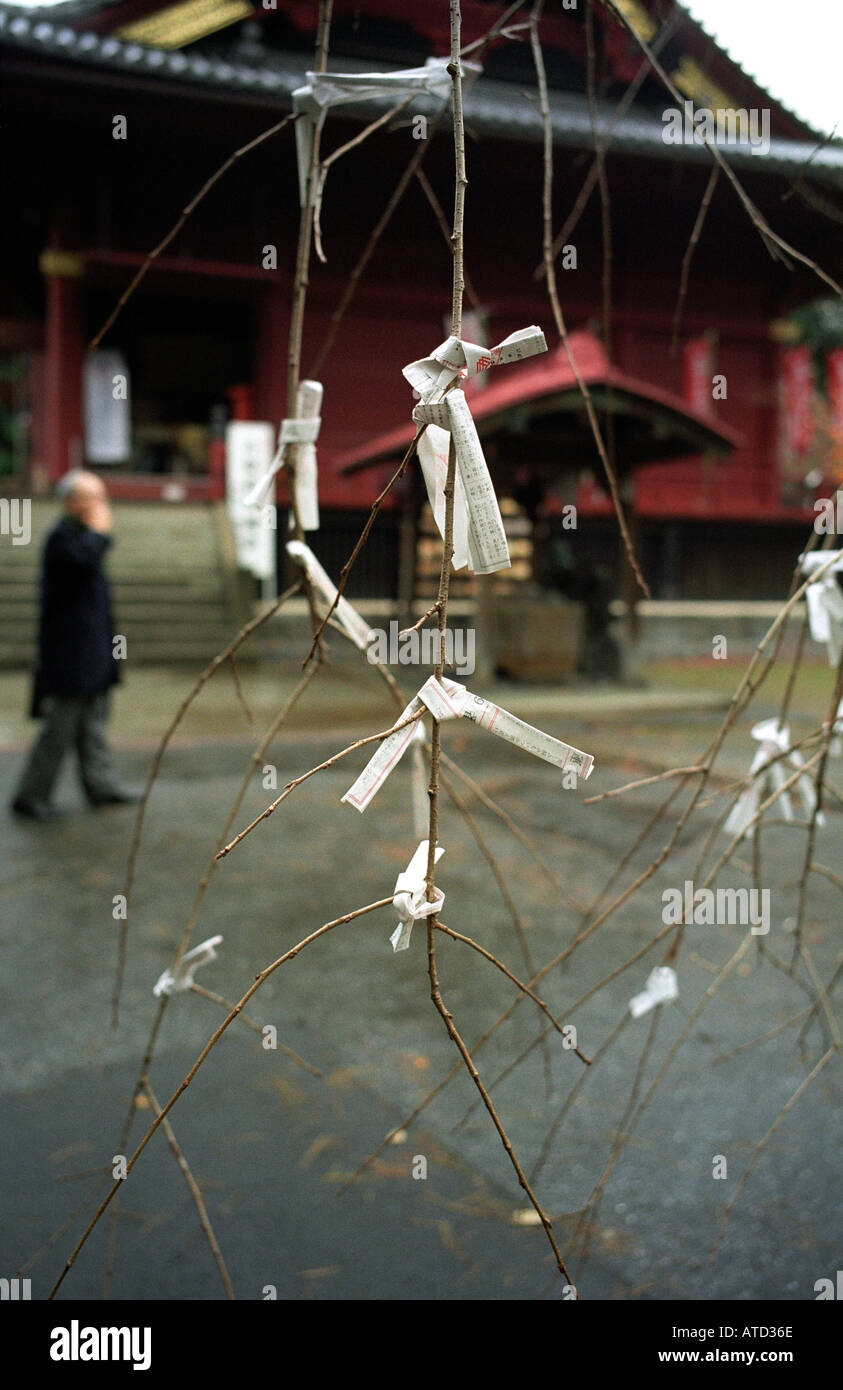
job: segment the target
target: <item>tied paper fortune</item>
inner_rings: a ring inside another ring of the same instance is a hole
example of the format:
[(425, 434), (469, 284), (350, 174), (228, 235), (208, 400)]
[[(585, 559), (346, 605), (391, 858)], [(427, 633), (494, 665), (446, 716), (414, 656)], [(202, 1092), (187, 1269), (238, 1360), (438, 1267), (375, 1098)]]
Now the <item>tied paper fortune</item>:
[[(438, 912), (444, 902), (444, 893), (434, 886), (434, 899), (428, 902), (426, 895), (426, 879), (429, 842), (426, 838), (420, 842), (406, 870), (399, 874), (395, 884), (393, 903), (401, 920), (390, 938), (394, 953), (409, 948), (414, 922)], [(434, 854), (434, 862), (438, 862), (444, 852), (444, 847), (437, 845)]]
[[(320, 593), (330, 607), (337, 597), (337, 589), (312, 551), (305, 543), (293, 539), (286, 544), (287, 553), (304, 569), (313, 585)], [(337, 620), (357, 647), (362, 651), (366, 650), (373, 634), (368, 625), (362, 617), (344, 597), (340, 596), (334, 611)]]
[(433, 351), (429, 358), (414, 361), (403, 368), (402, 373), (424, 402), (429, 403), (446, 391), (454, 382), (472, 378), (494, 366), (522, 360), (548, 351), (546, 341), (540, 326), (532, 325), (515, 332), (490, 349), (452, 336)]
[[(726, 834), (744, 836), (758, 811), (762, 798), (771, 790), (778, 790), (803, 763), (800, 752), (790, 748), (790, 731), (787, 725), (780, 728), (776, 719), (767, 719), (752, 726), (751, 735), (760, 745), (751, 762), (747, 784), (733, 807), (723, 829)], [(810, 819), (816, 804), (816, 793), (810, 777), (806, 774), (797, 779), (795, 789), (801, 800), (806, 817)], [(785, 791), (779, 799), (784, 820), (792, 821), (794, 817), (790, 793)], [(788, 755), (771, 764), (763, 775), (757, 775), (776, 754)], [(821, 826), (826, 822), (821, 811), (817, 816), (817, 824)]]
[[(296, 416), (282, 420), (275, 454), (268, 470), (244, 498), (244, 506), (260, 505), (272, 481), (283, 466), (287, 448), (291, 444), (298, 445), (294, 489), (303, 531), (319, 530), (316, 445), (321, 425), (320, 413), (323, 394), (322, 383), (306, 379), (299, 384), (296, 401)], [(291, 512), (290, 525), (295, 525)]]
[(413, 411), (414, 422), (428, 426), (418, 443), (418, 455), (430, 504), (440, 535), (445, 536), (445, 486), (450, 442), (453, 438), (457, 462), (454, 493), (453, 569), (469, 568), (477, 573), (491, 573), (510, 566), (511, 562), (499, 506), (481, 444), (466, 398), (460, 388), (449, 389), (455, 383), (470, 379), (496, 365), (522, 360), (548, 350), (542, 330), (534, 325), (515, 332), (491, 349), (451, 336), (428, 357), (408, 364), (402, 372), (422, 400)]
[[(461, 568), (467, 563), (474, 572), (482, 574), (495, 572), (511, 565), (505, 531), (497, 499), (479, 437), (464, 393), (456, 387), (440, 403), (419, 405), (412, 410), (415, 423), (436, 427), (453, 439), (456, 455), (456, 470), (454, 507), (455, 531), (454, 568)], [(426, 486), (437, 525), (444, 539), (444, 483), (447, 470), (447, 452), (442, 454), (444, 441), (439, 434), (425, 447), (426, 431), (419, 441), (418, 451)], [(437, 468), (440, 476), (439, 503), (437, 507)]]
[(822, 550), (810, 552), (800, 556), (799, 564), (806, 577), (814, 576), (819, 570), (826, 569), (821, 578), (813, 580), (805, 591), (811, 636), (814, 640), (827, 645), (829, 664), (835, 666), (839, 663), (843, 644), (843, 593), (838, 585), (837, 575), (843, 568), (843, 551)]
[(672, 1001), (678, 997), (678, 983), (675, 971), (669, 966), (661, 966), (653, 969), (648, 977), (644, 991), (636, 995), (630, 1001), (629, 1008), (633, 1018), (638, 1018), (660, 1003)]
[[(486, 730), (565, 771), (573, 771), (578, 779), (587, 780), (593, 769), (593, 757), (533, 727), (495, 704), (469, 692), (465, 686), (444, 677), (441, 682), (431, 675), (395, 723), (399, 726), (425, 708), (440, 722), (465, 717)], [(408, 724), (387, 736), (381, 743), (357, 779), (341, 799), (363, 812), (401, 758), (414, 737), (415, 724)]]
[(224, 939), (222, 935), (214, 935), (186, 953), (174, 971), (169, 968), (162, 973), (154, 987), (154, 995), (159, 996), (188, 991), (194, 983), (194, 973), (201, 966), (218, 958), (216, 947), (222, 943)]
[[(324, 119), (328, 109), (341, 103), (370, 100), (385, 97), (392, 99), (415, 94), (431, 96), (445, 103), (451, 96), (453, 84), (448, 70), (450, 58), (428, 58), (422, 67), (382, 72), (344, 73), (346, 74), (306, 72), (307, 85), (293, 91), (293, 111), (300, 116), (295, 125), (300, 204), (304, 208), (307, 196), (307, 182), (312, 162), (314, 132)], [(478, 65), (466, 62), (462, 66), (464, 92), (481, 70)]]

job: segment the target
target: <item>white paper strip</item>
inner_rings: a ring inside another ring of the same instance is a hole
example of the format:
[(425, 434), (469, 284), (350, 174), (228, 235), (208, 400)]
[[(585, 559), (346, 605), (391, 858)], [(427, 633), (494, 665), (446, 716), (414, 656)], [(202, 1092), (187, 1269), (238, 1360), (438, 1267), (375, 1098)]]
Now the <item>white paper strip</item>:
[(827, 572), (819, 579), (811, 583), (805, 592), (811, 636), (814, 640), (827, 644), (829, 664), (837, 667), (843, 650), (843, 596), (837, 580), (837, 573), (843, 570), (843, 551), (822, 550), (801, 555), (799, 562), (803, 573), (807, 578), (828, 565)]
[[(465, 395), (460, 389), (454, 388), (442, 402), (418, 405), (413, 412), (414, 421), (447, 430), (453, 438), (456, 452), (457, 471), (464, 496), (465, 513), (460, 504), (461, 526), (465, 515), (469, 567), (476, 573), (491, 573), (511, 565), (505, 532), (496, 496), (483, 451)], [(437, 518), (440, 533), (444, 535), (444, 497), (440, 522)], [(455, 519), (457, 512), (457, 495), (455, 489)]]
[[(784, 784), (796, 769), (802, 766), (804, 761), (799, 751), (790, 749), (790, 732), (788, 726), (779, 727), (777, 719), (759, 721), (751, 730), (751, 735), (760, 745), (750, 765), (748, 784), (735, 804), (723, 827), (725, 834), (744, 836), (758, 811), (761, 801)], [(806, 819), (812, 817), (816, 802), (816, 792), (810, 777), (806, 774), (795, 782), (795, 790), (801, 800)], [(790, 793), (784, 791), (777, 801), (785, 820), (792, 821), (794, 816)], [(769, 767), (763, 776), (756, 775), (771, 758), (780, 753), (788, 754)], [(824, 815), (821, 811), (817, 817), (817, 825), (825, 825)]]
[(402, 374), (419, 394), (423, 402), (428, 403), (440, 397), (453, 382), (472, 378), (496, 365), (522, 360), (546, 352), (547, 346), (543, 331), (534, 325), (514, 332), (493, 348), (487, 348), (452, 336), (434, 350), (429, 358), (417, 360), (404, 367)]
[[(385, 72), (347, 74), (306, 72), (307, 85), (293, 92), (293, 111), (301, 115), (295, 126), (300, 200), (302, 208), (306, 201), (307, 181), (312, 159), (314, 130), (329, 108), (341, 103), (370, 99), (384, 94), (398, 98), (415, 93), (431, 95), (444, 102), (451, 96), (452, 81), (447, 69), (450, 58), (428, 58), (423, 67)], [(481, 70), (476, 64), (464, 63), (463, 68), (464, 86)]]
[(678, 983), (676, 973), (671, 967), (661, 966), (654, 969), (648, 977), (644, 991), (630, 999), (629, 1009), (633, 1017), (637, 1018), (649, 1011), (659, 1003), (672, 1001), (678, 997)]
[[(312, 551), (305, 543), (294, 540), (286, 543), (287, 553), (305, 570), (313, 585), (320, 592), (330, 608), (337, 595), (337, 589)], [(333, 614), (354, 643), (360, 650), (365, 651), (372, 637), (372, 631), (362, 617), (344, 597), (340, 597)]]
[(291, 444), (300, 446), (296, 469), (296, 494), (304, 531), (319, 530), (317, 486), (317, 465), (315, 445), (319, 434), (321, 423), (320, 413), (323, 391), (322, 383), (306, 380), (299, 384), (296, 403), (296, 416), (282, 419), (276, 450), (268, 470), (243, 500), (245, 506), (261, 505), (272, 481), (283, 465), (287, 447)]
[[(471, 693), (460, 683), (443, 678), (441, 682), (431, 675), (396, 723), (407, 719), (424, 705), (440, 723), (464, 716), (485, 729), (561, 769), (576, 773), (577, 779), (587, 780), (593, 769), (593, 757), (531, 726), (493, 703)], [(353, 785), (342, 798), (362, 812), (405, 752), (412, 739), (412, 726), (408, 725), (385, 739)]]
[(464, 712), (464, 717), (475, 722), (481, 727), (563, 770), (576, 773), (578, 780), (587, 780), (592, 773), (594, 761), (593, 756), (547, 734), (513, 715), (501, 707), (476, 695), (471, 695)]
[[(408, 724), (383, 740), (357, 779), (341, 799), (363, 812), (377, 791), (404, 754), (414, 735), (414, 724)], [(416, 695), (395, 723), (400, 724), (422, 708), (422, 703)]]
[(222, 943), (224, 939), (222, 935), (214, 935), (185, 954), (174, 973), (169, 968), (160, 976), (154, 988), (154, 994), (159, 997), (189, 990), (193, 984), (195, 971), (201, 966), (217, 958), (216, 947)]
[[(438, 888), (434, 888), (434, 899), (428, 903), (426, 892), (426, 880), (429, 842), (426, 838), (420, 842), (406, 870), (399, 874), (395, 884), (393, 903), (398, 912), (400, 921), (390, 938), (394, 953), (408, 948), (414, 922), (438, 912), (444, 902), (444, 893)], [(444, 847), (437, 845), (434, 854), (434, 862), (438, 862), (444, 852)]]
[[(447, 477), (450, 441), (450, 432), (431, 423), (420, 438), (417, 447), (417, 451), (429, 502), (440, 535), (444, 538), (446, 501), (444, 493)], [(469, 563), (468, 536), (469, 519), (465, 493), (459, 468), (455, 475), (453, 526), (453, 542), (454, 548), (452, 563), (454, 570), (465, 568)]]

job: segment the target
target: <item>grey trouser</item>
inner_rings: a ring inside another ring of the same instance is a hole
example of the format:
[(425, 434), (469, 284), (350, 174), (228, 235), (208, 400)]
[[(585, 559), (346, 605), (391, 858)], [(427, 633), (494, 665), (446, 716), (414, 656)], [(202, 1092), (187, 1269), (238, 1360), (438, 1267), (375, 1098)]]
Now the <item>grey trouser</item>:
[(103, 800), (116, 789), (117, 783), (105, 737), (109, 703), (108, 691), (90, 695), (51, 695), (42, 699), (43, 722), (41, 731), (33, 747), (19, 785), (15, 799), (30, 803), (49, 801), (64, 758), (72, 746), (76, 751), (80, 778), (84, 792), (91, 801)]

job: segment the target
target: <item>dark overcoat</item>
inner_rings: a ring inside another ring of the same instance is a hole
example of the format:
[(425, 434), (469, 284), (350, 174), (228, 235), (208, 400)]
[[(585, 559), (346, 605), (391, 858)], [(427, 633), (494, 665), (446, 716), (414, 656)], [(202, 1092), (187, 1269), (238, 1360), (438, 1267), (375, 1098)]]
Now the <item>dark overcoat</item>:
[(109, 585), (103, 566), (104, 557), (111, 543), (111, 537), (97, 532), (66, 515), (55, 525), (45, 540), (42, 559), (38, 661), (34, 679), (30, 714), (37, 719), (42, 713), (42, 699), (50, 694), (87, 695), (104, 691), (119, 680), (118, 666), (113, 654), (113, 631)]

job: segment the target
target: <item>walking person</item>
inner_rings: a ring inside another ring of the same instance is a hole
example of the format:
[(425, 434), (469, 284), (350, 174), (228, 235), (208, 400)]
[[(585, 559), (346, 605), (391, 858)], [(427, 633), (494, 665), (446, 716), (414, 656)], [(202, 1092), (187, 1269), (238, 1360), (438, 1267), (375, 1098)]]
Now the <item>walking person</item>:
[(98, 475), (76, 468), (61, 478), (56, 490), (64, 505), (64, 514), (49, 533), (43, 549), (38, 653), (30, 715), (43, 720), (41, 731), (32, 749), (12, 803), (14, 814), (38, 821), (56, 820), (62, 814), (50, 801), (64, 757), (74, 747), (83, 790), (91, 806), (137, 802), (138, 795), (118, 784), (106, 740), (109, 690), (120, 679), (114, 656), (109, 584), (102, 565), (111, 541), (112, 517), (105, 487)]

